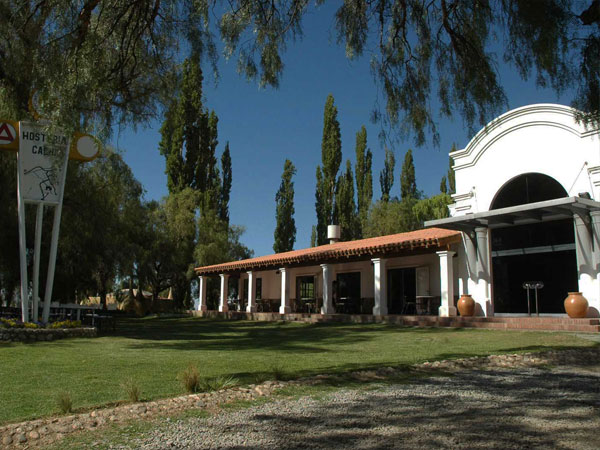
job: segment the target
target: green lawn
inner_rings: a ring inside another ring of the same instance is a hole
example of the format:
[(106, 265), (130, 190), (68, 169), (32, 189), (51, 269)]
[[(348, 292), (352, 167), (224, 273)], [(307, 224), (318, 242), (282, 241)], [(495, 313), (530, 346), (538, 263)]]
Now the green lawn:
[(101, 338), (64, 340), (31, 344), (0, 344), (0, 423), (13, 422), (57, 413), (56, 394), (61, 391), (69, 391), (76, 409), (118, 402), (127, 399), (120, 384), (131, 378), (140, 386), (144, 400), (180, 395), (184, 392), (177, 379), (178, 373), (192, 364), (198, 367), (203, 376), (233, 375), (244, 384), (271, 377), (275, 369), (296, 376), (320, 373), (344, 372), (362, 368), (392, 365), (406, 365), (428, 360), (578, 346), (591, 346), (595, 343), (567, 333), (499, 331), (455, 329), (424, 329), (402, 328), (378, 324), (319, 324), (236, 321), (218, 321), (195, 318), (148, 318), (119, 321), (117, 332)]

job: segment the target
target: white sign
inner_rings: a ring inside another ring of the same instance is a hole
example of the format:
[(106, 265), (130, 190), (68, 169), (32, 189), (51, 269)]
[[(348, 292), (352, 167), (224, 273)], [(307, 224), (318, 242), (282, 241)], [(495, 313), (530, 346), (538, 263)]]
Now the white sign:
[(19, 161), (19, 176), (20, 190), (22, 197), (25, 201), (49, 204), (58, 204), (64, 187), (64, 172), (66, 168), (69, 146), (69, 138), (62, 134), (51, 134), (42, 127), (20, 122)]

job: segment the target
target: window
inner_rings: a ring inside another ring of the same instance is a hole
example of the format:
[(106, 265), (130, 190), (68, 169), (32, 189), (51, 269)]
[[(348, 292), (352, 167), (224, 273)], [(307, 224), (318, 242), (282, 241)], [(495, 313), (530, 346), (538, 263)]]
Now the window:
[(258, 300), (262, 299), (262, 280), (261, 278), (257, 278), (255, 283), (256, 287), (256, 293), (255, 298)]
[(303, 276), (297, 278), (298, 295), (300, 299), (315, 299), (315, 285), (313, 276)]

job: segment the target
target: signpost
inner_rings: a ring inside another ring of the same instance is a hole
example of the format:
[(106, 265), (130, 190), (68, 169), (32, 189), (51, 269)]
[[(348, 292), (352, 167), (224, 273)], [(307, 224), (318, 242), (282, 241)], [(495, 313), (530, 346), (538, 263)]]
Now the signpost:
[(54, 207), (54, 215), (42, 319), (44, 323), (48, 323), (53, 285), (67, 166), (68, 160), (91, 161), (99, 155), (100, 147), (96, 139), (87, 134), (79, 133), (69, 136), (60, 131), (54, 133), (50, 132), (40, 123), (17, 122), (0, 120), (0, 150), (17, 151), (17, 178), (21, 292), (22, 322), (29, 322), (29, 289), (27, 268), (26, 247), (25, 204), (33, 204), (37, 205), (34, 249), (32, 299), (32, 320), (38, 321), (39, 299), (39, 269), (43, 216), (45, 207)]

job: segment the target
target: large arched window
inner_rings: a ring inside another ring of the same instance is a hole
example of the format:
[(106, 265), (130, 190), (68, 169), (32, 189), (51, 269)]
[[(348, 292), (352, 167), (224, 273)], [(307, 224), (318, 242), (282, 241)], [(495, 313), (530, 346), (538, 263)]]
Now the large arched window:
[(531, 203), (560, 198), (569, 196), (566, 191), (560, 183), (550, 176), (539, 173), (527, 173), (518, 176), (510, 180), (499, 190), (491, 204), (490, 210)]

